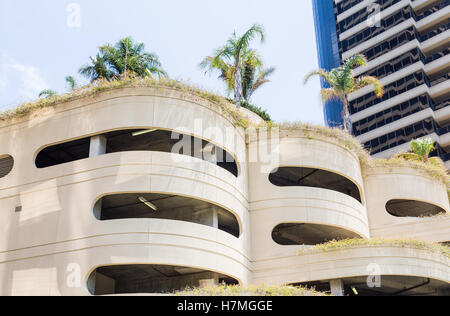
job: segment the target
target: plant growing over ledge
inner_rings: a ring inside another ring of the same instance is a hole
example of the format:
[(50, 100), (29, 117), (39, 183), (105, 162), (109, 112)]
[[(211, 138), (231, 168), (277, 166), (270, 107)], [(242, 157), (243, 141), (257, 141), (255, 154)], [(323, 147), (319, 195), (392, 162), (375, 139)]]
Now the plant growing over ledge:
[(65, 80), (68, 85), (70, 89), (70, 91), (74, 90), (77, 86), (77, 84), (76, 79), (72, 76), (67, 76), (65, 79)]
[(55, 91), (50, 89), (46, 89), (42, 91), (39, 94), (39, 98), (49, 98), (54, 96), (58, 93)]
[(327, 294), (303, 287), (285, 286), (260, 287), (254, 286), (249, 286), (245, 287), (238, 285), (224, 285), (202, 288), (189, 288), (184, 291), (182, 291), (175, 294), (179, 296), (253, 296), (257, 297), (268, 296), (329, 296)]
[(321, 77), (329, 87), (321, 90), (321, 96), (324, 103), (333, 99), (339, 99), (343, 104), (343, 109), (342, 116), (344, 123), (344, 130), (352, 134), (352, 126), (348, 104), (347, 96), (352, 93), (367, 86), (373, 86), (377, 97), (382, 97), (384, 94), (384, 87), (380, 81), (376, 77), (370, 76), (364, 76), (359, 78), (355, 78), (353, 70), (356, 66), (364, 66), (367, 64), (367, 60), (364, 55), (358, 54), (348, 59), (340, 66), (328, 72), (324, 70), (317, 70), (313, 71), (306, 76), (304, 80), (305, 85), (311, 77), (317, 75)]
[(406, 160), (421, 161), (419, 162), (434, 164), (432, 165), (440, 166), (445, 168), (443, 161), (438, 157), (429, 157), (430, 153), (431, 153), (435, 150), (434, 141), (430, 138), (421, 138), (419, 139), (415, 139), (410, 142), (410, 152), (400, 153), (394, 156), (395, 157), (402, 158)]
[(252, 124), (250, 120), (231, 103), (226, 98), (204, 90), (189, 84), (167, 78), (156, 79), (148, 76), (144, 77), (140, 77), (130, 73), (127, 77), (123, 75), (118, 78), (114, 78), (110, 80), (104, 79), (97, 80), (85, 86), (79, 87), (68, 93), (59, 95), (54, 92), (46, 98), (42, 98), (36, 101), (24, 103), (15, 108), (0, 113), (0, 121), (4, 121), (24, 116), (35, 110), (54, 106), (81, 98), (95, 95), (104, 91), (110, 91), (115, 89), (144, 87), (155, 88), (171, 88), (195, 97), (209, 101), (212, 106), (216, 106), (222, 113), (229, 116), (233, 121), (235, 126), (246, 128)]
[(310, 248), (301, 250), (296, 254), (301, 255), (309, 253), (322, 252), (366, 247), (389, 246), (426, 250), (442, 255), (450, 259), (450, 247), (435, 243), (411, 239), (359, 239), (353, 239), (333, 240), (323, 244), (316, 245)]
[(376, 159), (372, 160), (370, 165), (373, 167), (384, 167), (388, 168), (397, 167), (405, 167), (419, 170), (425, 172), (434, 178), (438, 179), (449, 188), (450, 186), (450, 179), (443, 161), (438, 157), (429, 157), (429, 155), (434, 149), (434, 143), (432, 139), (428, 138), (423, 138), (421, 139), (413, 140), (410, 144), (410, 152), (399, 153), (388, 159)]

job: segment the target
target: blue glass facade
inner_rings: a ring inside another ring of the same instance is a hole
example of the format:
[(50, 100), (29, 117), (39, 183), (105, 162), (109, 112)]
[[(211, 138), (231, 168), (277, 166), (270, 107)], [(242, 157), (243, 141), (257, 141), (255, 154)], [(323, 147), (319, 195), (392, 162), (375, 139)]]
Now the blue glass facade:
[[(319, 67), (328, 71), (339, 66), (341, 62), (338, 45), (338, 40), (334, 13), (333, 0), (313, 0), (313, 5), (316, 34), (316, 38), (319, 63)], [(343, 106), (342, 102), (335, 100), (326, 103), (324, 109), (325, 125), (332, 127), (342, 127), (343, 125), (342, 114)], [(321, 84), (323, 88), (328, 88), (327, 84), (322, 80)]]

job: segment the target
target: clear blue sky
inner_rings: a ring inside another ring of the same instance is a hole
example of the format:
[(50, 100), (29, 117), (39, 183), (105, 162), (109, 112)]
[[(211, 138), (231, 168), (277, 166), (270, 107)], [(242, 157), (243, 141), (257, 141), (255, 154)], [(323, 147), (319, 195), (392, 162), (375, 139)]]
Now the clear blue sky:
[[(0, 0), (0, 110), (4, 110), (21, 102), (35, 99), (40, 90), (49, 88), (62, 92), (66, 90), (64, 78), (68, 75), (74, 75), (82, 83), (86, 81), (77, 74), (79, 67), (88, 62), (90, 56), (95, 55), (98, 46), (107, 43), (113, 43), (122, 37), (131, 35), (135, 40), (145, 42), (148, 51), (157, 53), (165, 69), (172, 78), (186, 80), (214, 92), (224, 93), (224, 86), (214, 75), (206, 76), (197, 66), (204, 56), (212, 54), (214, 49), (222, 45), (235, 29), (240, 35), (254, 23), (264, 24), (268, 37), (264, 45), (255, 44), (260, 51), (267, 66), (274, 66), (278, 69), (270, 82), (253, 96), (253, 103), (267, 109), (276, 121), (299, 120), (312, 123), (323, 124), (323, 116), (319, 93), (319, 79), (314, 79), (304, 88), (303, 75), (317, 67), (317, 59), (311, 0), (229, 0), (225, 1), (209, 0), (81, 0), (75, 1), (53, 0)], [(77, 3), (81, 10), (81, 27), (72, 28), (67, 25), (68, 16), (67, 7), (71, 3)]]

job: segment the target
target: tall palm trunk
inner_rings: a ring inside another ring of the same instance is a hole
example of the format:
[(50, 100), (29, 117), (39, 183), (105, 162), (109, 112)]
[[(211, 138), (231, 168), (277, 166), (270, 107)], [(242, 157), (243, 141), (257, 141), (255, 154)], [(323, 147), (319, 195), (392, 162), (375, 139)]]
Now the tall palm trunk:
[(348, 102), (346, 97), (345, 95), (340, 97), (343, 103), (343, 114), (342, 112), (343, 120), (344, 130), (351, 134), (352, 134), (352, 124), (350, 115), (348, 107)]
[(242, 86), (242, 76), (241, 72), (240, 61), (237, 62), (236, 69), (235, 80), (234, 91), (235, 101), (238, 109), (239, 108), (241, 107), (242, 95), (242, 90), (241, 92)]

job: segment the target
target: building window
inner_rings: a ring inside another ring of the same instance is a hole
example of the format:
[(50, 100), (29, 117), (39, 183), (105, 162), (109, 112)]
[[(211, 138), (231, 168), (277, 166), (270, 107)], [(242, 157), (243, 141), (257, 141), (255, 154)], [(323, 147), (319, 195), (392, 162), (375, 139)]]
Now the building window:
[(2, 178), (6, 176), (12, 171), (14, 164), (14, 160), (12, 156), (8, 155), (0, 155), (0, 178)]
[(301, 167), (281, 167), (269, 175), (269, 181), (276, 186), (284, 187), (297, 186), (320, 188), (336, 191), (347, 195), (357, 200), (361, 203), (361, 195), (358, 186), (350, 180), (338, 174), (320, 169)]

